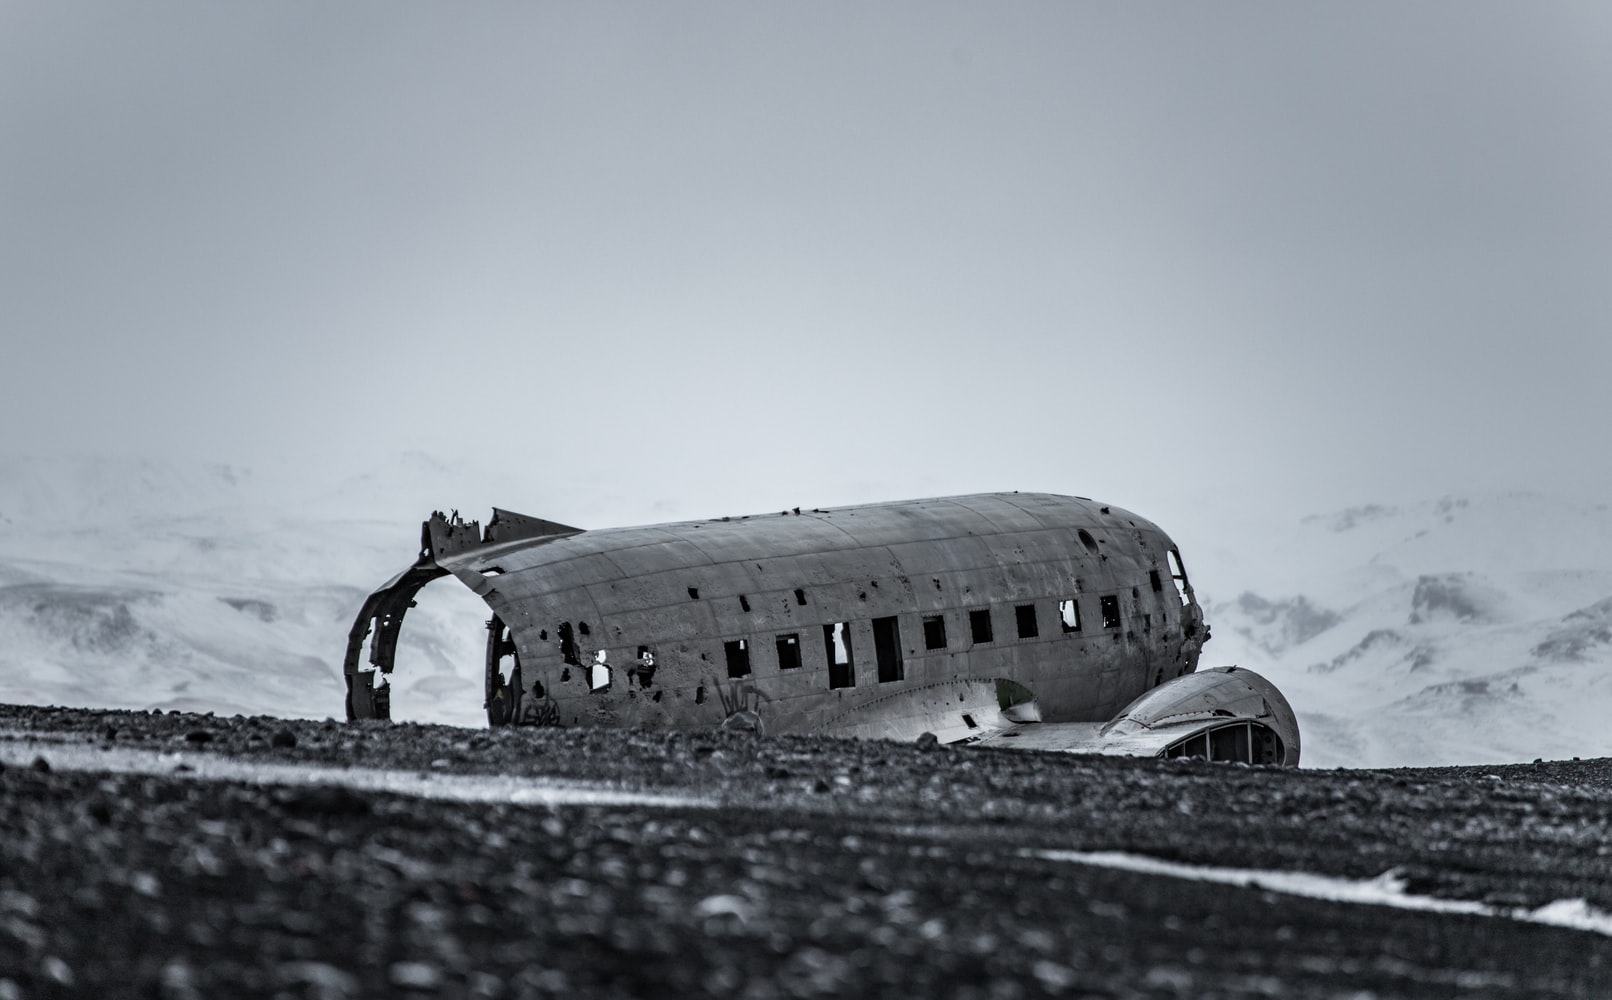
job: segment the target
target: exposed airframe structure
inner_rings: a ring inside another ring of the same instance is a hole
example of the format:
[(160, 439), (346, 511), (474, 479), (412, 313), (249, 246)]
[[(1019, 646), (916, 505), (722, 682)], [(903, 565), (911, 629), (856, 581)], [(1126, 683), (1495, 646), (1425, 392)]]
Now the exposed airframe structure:
[(997, 493), (589, 531), (496, 508), (486, 527), (438, 512), (424, 523), (418, 560), (367, 598), (350, 633), (345, 662), (348, 719), (389, 718), (390, 675), (402, 620), (422, 585), (451, 573), (489, 604), (484, 697), (490, 724), (697, 728), (740, 726), (768, 731), (912, 739), (931, 732), (938, 741), (1297, 765), (1300, 747), (1296, 717), (1276, 686), (1252, 671), (1230, 667), (1196, 672), (1200, 651), (1210, 635), (1175, 545), (1158, 527), (1131, 512), (1090, 499), (1046, 494)]

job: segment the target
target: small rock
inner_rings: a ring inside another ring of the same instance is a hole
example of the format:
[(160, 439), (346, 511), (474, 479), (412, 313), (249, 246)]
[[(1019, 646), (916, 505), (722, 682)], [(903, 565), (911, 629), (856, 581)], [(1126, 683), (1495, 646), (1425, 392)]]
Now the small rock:
[(1048, 992), (1058, 993), (1066, 990), (1075, 983), (1077, 976), (1072, 968), (1049, 960), (1037, 960), (1032, 967), (1032, 972), (1035, 977)]
[(365, 796), (354, 790), (338, 785), (316, 785), (303, 788), (289, 788), (276, 793), (275, 799), (285, 811), (293, 814), (335, 816), (354, 816), (368, 814), (371, 810), (371, 804)]
[(30, 765), (32, 770), (43, 773), (49, 773), (52, 769), (48, 761), (42, 756), (37, 756)]
[(765, 734), (765, 729), (763, 721), (757, 712), (742, 710), (731, 714), (721, 723), (719, 729), (724, 732), (738, 732), (753, 733), (759, 736)]
[(75, 979), (72, 969), (66, 962), (57, 956), (52, 955), (44, 958), (41, 964), (42, 971), (46, 977), (61, 985), (70, 987), (74, 985)]
[(129, 879), (129, 885), (137, 894), (150, 898), (161, 898), (161, 882), (153, 875), (146, 872), (133, 872)]
[(931, 732), (924, 732), (917, 737), (915, 744), (918, 749), (926, 751), (934, 749), (939, 746), (939, 741), (937, 736)]
[(399, 962), (390, 966), (389, 973), (390, 982), (399, 988), (429, 990), (437, 988), (441, 981), (441, 973), (436, 966), (422, 962)]
[(357, 977), (332, 965), (314, 961), (297, 961), (282, 964), (276, 970), (280, 978), (288, 983), (311, 987), (313, 995), (321, 1000), (332, 1000), (357, 995), (361, 989)]
[(274, 733), (270, 741), (271, 746), (275, 748), (282, 748), (287, 749), (297, 747), (297, 739), (294, 733), (288, 728), (281, 728)]
[(496, 998), (503, 993), (503, 982), (499, 977), (483, 971), (471, 972), (468, 984), (470, 997)]
[(704, 898), (692, 909), (695, 917), (706, 918), (721, 916), (732, 916), (747, 924), (751, 920), (755, 912), (754, 904), (740, 896), (728, 894), (720, 894)]
[(175, 959), (163, 967), (159, 975), (162, 997), (166, 1000), (200, 1000), (203, 994), (197, 989), (195, 973), (191, 966), (181, 960)]
[(5, 889), (0, 891), (0, 913), (11, 913), (19, 915), (31, 921), (38, 917), (40, 910), (39, 904), (31, 895), (15, 890)]
[(214, 738), (212, 733), (205, 730), (194, 730), (186, 734), (185, 739), (189, 743), (201, 744), (211, 742)]

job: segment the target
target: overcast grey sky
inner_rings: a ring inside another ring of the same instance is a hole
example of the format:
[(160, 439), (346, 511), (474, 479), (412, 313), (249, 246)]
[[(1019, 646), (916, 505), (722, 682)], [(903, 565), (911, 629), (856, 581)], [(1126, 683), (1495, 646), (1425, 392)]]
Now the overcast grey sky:
[(679, 504), (693, 496), (732, 512), (989, 489), (1038, 489), (1105, 497), (1160, 519), (1199, 496), (1241, 496), (1274, 509), (1517, 485), (1612, 488), (1605, 381), (1612, 356), (1612, 4), (1546, 2), (733, 2), (729, 3), (79, 2), (0, 0), (0, 414), (7, 451), (196, 457), (262, 466), (293, 461), (317, 479), (411, 448), (511, 470), (501, 506), (575, 483)]

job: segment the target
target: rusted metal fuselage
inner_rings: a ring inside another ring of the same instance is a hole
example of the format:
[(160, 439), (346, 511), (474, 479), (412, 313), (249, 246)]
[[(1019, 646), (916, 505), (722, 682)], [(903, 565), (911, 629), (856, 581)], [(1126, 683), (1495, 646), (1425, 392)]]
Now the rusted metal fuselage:
[[(1044, 494), (1003, 493), (589, 531), (496, 509), (487, 527), (436, 514), (424, 524), (419, 560), (367, 599), (350, 634), (346, 660), (349, 718), (388, 718), (387, 685), (401, 620), (421, 585), (451, 572), (491, 607), (484, 696), (491, 724), (698, 728), (743, 725), (777, 733), (820, 733), (909, 739), (929, 731), (945, 742), (1037, 732), (1042, 744), (1082, 750), (1178, 754), (1201, 745), (1205, 756), (1296, 764), (1299, 737), (1291, 711), (1268, 681), (1244, 670), (1198, 681), (1186, 698), (1139, 698), (1194, 672), (1208, 631), (1174, 544), (1155, 524), (1122, 509), (1087, 499)], [(1208, 734), (1234, 723), (1244, 727), (1214, 744)], [(1074, 724), (1067, 740), (1053, 734), (1063, 723)]]

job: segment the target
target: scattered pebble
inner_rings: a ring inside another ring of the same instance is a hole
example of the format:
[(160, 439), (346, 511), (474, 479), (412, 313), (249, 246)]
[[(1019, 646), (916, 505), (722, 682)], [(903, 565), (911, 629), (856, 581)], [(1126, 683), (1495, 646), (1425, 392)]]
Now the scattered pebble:
[(432, 990), (437, 988), (442, 979), (441, 971), (435, 966), (428, 963), (411, 961), (392, 964), (388, 971), (390, 983), (395, 986), (406, 989)]
[(390, 767), (430, 775), (492, 774), (656, 791), (686, 789), (720, 802), (718, 809), (476, 805), (323, 786), (281, 786), (62, 769), (0, 783), (0, 1000), (56, 996), (269, 996), (345, 1000), (368, 995), (489, 997), (627, 995), (795, 996), (900, 993), (930, 997), (1139, 996), (1415, 996), (1464, 984), (1493, 995), (1612, 996), (1612, 935), (1292, 900), (1280, 895), (1041, 861), (1036, 850), (1126, 850), (1206, 865), (1400, 872), (1421, 891), (1531, 910), (1570, 897), (1597, 915), (1612, 906), (1612, 761), (1382, 771), (1284, 771), (957, 748), (938, 756), (912, 744), (739, 734), (503, 729), (487, 734), (444, 727), (251, 719), (233, 727), (185, 713), (82, 712), (0, 706), (0, 724), (73, 738), (110, 756), (136, 746), (173, 749), (195, 730), (213, 735), (183, 757)]
[(356, 976), (328, 963), (313, 961), (294, 961), (280, 964), (275, 970), (278, 977), (289, 985), (303, 985), (311, 987), (313, 995), (321, 1000), (334, 1000), (359, 995), (360, 983)]
[(693, 912), (696, 917), (705, 918), (720, 916), (734, 916), (742, 922), (749, 922), (756, 911), (755, 905), (742, 897), (729, 894), (707, 896), (695, 905)]
[(73, 970), (64, 960), (54, 955), (49, 955), (44, 958), (41, 964), (41, 970), (47, 978), (62, 986), (72, 987), (75, 982)]

